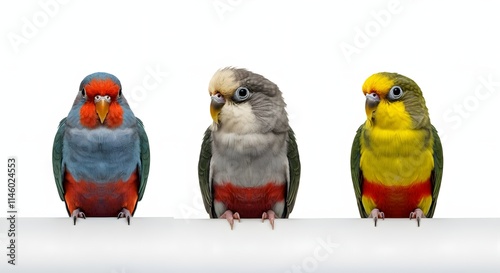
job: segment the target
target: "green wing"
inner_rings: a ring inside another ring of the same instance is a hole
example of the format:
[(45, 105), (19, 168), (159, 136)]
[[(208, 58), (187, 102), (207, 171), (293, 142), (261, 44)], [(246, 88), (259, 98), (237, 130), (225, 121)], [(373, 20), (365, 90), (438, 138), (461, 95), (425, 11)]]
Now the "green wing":
[(213, 202), (213, 197), (211, 188), (210, 173), (210, 163), (212, 155), (212, 146), (211, 131), (209, 127), (205, 132), (201, 148), (198, 165), (198, 175), (200, 188), (202, 195), (204, 205), (207, 212), (211, 218), (216, 218), (215, 212), (212, 206)]
[(146, 186), (149, 173), (150, 163), (150, 151), (148, 138), (146, 133), (144, 129), (144, 126), (141, 120), (137, 118), (138, 129), (138, 133), (140, 141), (140, 158), (141, 162), (140, 171), (140, 182), (138, 196), (138, 201), (140, 201), (144, 194)]
[(361, 190), (363, 181), (363, 177), (362, 172), (360, 168), (361, 148), (361, 140), (364, 124), (358, 128), (358, 129), (352, 145), (351, 154), (351, 175), (358, 207), (359, 212), (361, 217), (365, 218), (368, 217), (364, 209), (362, 202), (362, 195)]
[(62, 164), (63, 137), (64, 137), (66, 117), (60, 121), (56, 135), (54, 139), (52, 154), (52, 158), (53, 172), (58, 192), (61, 199), (63, 201), (65, 200), (64, 195), (63, 179), (65, 170)]
[(289, 214), (292, 212), (295, 202), (299, 186), (301, 168), (299, 154), (294, 132), (291, 128), (288, 133), (288, 137), (287, 154), (289, 166), (289, 179), (287, 196), (286, 201), (286, 210), (284, 213), (284, 218), (288, 218)]
[(433, 143), (433, 152), (434, 168), (431, 173), (432, 197), (432, 201), (431, 206), (428, 213), (427, 213), (426, 217), (430, 218), (433, 217), (436, 205), (441, 183), (443, 167), (443, 154), (441, 142), (439, 136), (435, 127), (431, 125), (432, 129)]

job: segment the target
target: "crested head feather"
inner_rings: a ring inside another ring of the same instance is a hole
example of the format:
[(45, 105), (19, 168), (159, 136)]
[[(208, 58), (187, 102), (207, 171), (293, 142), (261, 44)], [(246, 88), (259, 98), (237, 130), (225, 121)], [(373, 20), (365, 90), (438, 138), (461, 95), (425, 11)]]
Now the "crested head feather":
[(216, 72), (215, 73), (210, 81), (209, 86), (209, 94), (212, 95), (218, 92), (222, 94), (223, 96), (228, 97), (232, 96), (235, 90), (239, 87), (239, 83), (236, 79), (235, 74), (235, 69), (231, 67), (228, 67), (221, 69)]
[(104, 72), (96, 72), (86, 76), (82, 81), (79, 89), (81, 89), (86, 85), (90, 83), (90, 81), (95, 80), (99, 81), (110, 80), (119, 87), (121, 88), (121, 84), (118, 78), (112, 74)]
[(85, 89), (86, 92), (89, 97), (92, 98), (97, 95), (108, 95), (112, 97), (116, 97), (121, 89), (121, 84), (118, 78), (111, 74), (103, 72), (96, 72), (85, 77), (81, 82), (79, 90)]
[(392, 86), (394, 86), (394, 82), (388, 74), (383, 72), (381, 73), (377, 73), (372, 75), (367, 79), (365, 81), (362, 87), (362, 90), (365, 95), (369, 93), (373, 93), (374, 92), (378, 94), (381, 98), (385, 98)]

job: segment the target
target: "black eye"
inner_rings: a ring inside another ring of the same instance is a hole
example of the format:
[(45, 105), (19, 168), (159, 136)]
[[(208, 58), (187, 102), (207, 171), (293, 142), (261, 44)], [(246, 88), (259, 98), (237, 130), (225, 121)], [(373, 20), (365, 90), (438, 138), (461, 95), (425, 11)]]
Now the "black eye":
[(82, 87), (81, 94), (83, 98), (84, 98), (88, 97), (86, 95), (86, 90), (83, 88)]
[(233, 96), (233, 100), (237, 102), (241, 102), (246, 100), (250, 97), (251, 93), (246, 87), (239, 87), (235, 92)]
[(397, 86), (393, 86), (390, 90), (388, 94), (388, 98), (392, 100), (396, 100), (403, 96), (403, 91), (401, 87)]
[(121, 87), (118, 94), (118, 98), (120, 98), (122, 95), (122, 91)]

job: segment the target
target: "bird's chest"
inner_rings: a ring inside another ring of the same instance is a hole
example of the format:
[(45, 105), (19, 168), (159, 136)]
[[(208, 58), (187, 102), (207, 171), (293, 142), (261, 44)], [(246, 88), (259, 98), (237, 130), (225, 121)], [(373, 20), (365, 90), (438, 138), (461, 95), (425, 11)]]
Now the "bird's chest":
[(243, 187), (259, 187), (271, 183), (281, 184), (286, 183), (288, 172), (288, 160), (286, 154), (286, 144), (283, 138), (267, 135), (254, 135), (236, 136), (234, 135), (215, 138), (212, 150), (213, 151), (210, 168), (212, 180), (214, 184), (230, 183), (236, 186)]
[(367, 132), (362, 136), (361, 143), (361, 154), (360, 165), (364, 178), (369, 181), (382, 184), (388, 186), (407, 186), (419, 182), (427, 180), (430, 176), (433, 166), (432, 144), (426, 131), (412, 130), (372, 130)]
[(92, 181), (96, 183), (103, 183), (128, 180), (131, 174), (136, 168), (139, 162), (139, 142), (133, 130), (131, 129), (107, 129), (103, 128), (94, 130), (80, 129), (70, 129), (65, 136), (65, 140), (63, 146), (63, 157), (66, 168), (77, 181), (81, 180)]

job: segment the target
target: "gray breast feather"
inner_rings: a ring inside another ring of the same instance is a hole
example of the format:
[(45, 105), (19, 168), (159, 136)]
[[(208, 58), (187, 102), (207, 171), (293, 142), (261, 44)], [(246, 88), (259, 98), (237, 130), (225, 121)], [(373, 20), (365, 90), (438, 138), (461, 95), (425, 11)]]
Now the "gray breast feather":
[(212, 157), (210, 167), (210, 171), (213, 182), (217, 184), (230, 181), (232, 183), (239, 186), (252, 187), (264, 185), (269, 182), (286, 183), (288, 175), (288, 161), (286, 151), (286, 134), (276, 134), (272, 133), (260, 134), (247, 134), (241, 135), (214, 131), (213, 138)]

